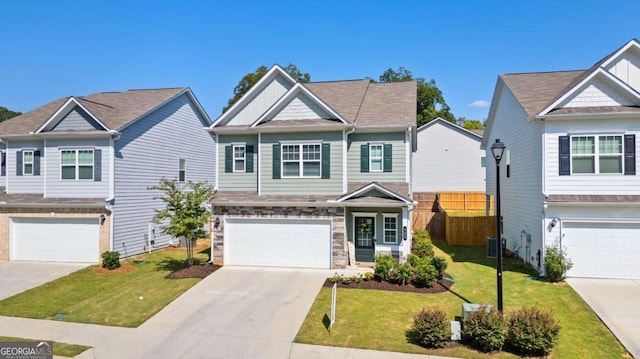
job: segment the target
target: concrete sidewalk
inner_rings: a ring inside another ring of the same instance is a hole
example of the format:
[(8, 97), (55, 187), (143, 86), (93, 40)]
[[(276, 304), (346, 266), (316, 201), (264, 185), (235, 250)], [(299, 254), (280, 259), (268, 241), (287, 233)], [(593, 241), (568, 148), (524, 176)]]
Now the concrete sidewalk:
[(568, 278), (567, 282), (586, 302), (607, 326), (629, 352), (636, 358), (640, 358), (640, 305), (640, 280), (595, 279), (591, 278)]

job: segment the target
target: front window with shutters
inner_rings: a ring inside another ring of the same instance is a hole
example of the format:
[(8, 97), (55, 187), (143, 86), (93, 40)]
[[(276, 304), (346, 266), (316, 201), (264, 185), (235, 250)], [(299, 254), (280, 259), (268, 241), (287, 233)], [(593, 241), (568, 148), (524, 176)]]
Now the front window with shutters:
[(66, 180), (93, 180), (94, 170), (94, 150), (79, 149), (77, 150), (61, 150), (61, 179)]
[(371, 144), (369, 147), (369, 159), (370, 161), (369, 168), (371, 172), (383, 172), (383, 144)]
[(246, 172), (246, 149), (245, 145), (233, 145), (233, 172)]
[(26, 175), (33, 175), (34, 154), (34, 152), (32, 151), (23, 151), (23, 174)]
[(571, 136), (571, 159), (572, 173), (576, 174), (587, 173), (595, 174), (600, 173), (623, 173), (623, 140), (621, 135), (601, 135), (599, 136)]
[(282, 167), (282, 177), (300, 177), (321, 178), (321, 153), (322, 155), (321, 144), (312, 143), (314, 144), (290, 144), (282, 145), (281, 155)]

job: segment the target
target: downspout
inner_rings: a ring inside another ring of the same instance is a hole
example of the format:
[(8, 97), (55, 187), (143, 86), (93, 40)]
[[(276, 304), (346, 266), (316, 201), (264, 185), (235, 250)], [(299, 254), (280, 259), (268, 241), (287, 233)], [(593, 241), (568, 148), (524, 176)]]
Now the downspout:
[(257, 144), (256, 148), (257, 152), (257, 188), (258, 196), (261, 196), (261, 154), (262, 152), (260, 146), (261, 148), (261, 134), (262, 133), (258, 132)]
[(106, 200), (105, 209), (111, 212), (110, 217), (109, 225), (110, 229), (110, 233), (109, 250), (113, 252), (114, 246), (114, 214), (113, 206), (115, 198), (115, 141), (121, 138), (121, 133), (114, 131), (109, 131), (112, 135), (109, 140), (109, 165), (110, 169), (109, 178), (109, 196)]
[(348, 176), (347, 161), (348, 139), (349, 135), (355, 132), (356, 128), (356, 124), (352, 122), (352, 126), (350, 130), (345, 132), (343, 129), (343, 194), (346, 194), (348, 190)]
[(47, 140), (45, 136), (43, 143), (44, 141), (42, 153), (43, 151), (43, 156), (45, 159), (44, 170), (42, 170), (43, 164), (42, 158), (40, 161), (40, 172), (42, 173), (43, 177), (43, 198), (47, 198), (47, 180), (46, 161), (47, 155), (46, 151), (47, 147)]

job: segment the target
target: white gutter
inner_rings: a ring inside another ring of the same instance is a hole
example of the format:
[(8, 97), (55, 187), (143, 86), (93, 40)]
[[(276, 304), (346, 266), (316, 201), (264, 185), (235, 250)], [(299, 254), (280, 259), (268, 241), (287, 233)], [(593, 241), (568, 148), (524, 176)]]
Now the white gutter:
[(640, 112), (609, 112), (587, 113), (579, 113), (559, 114), (537, 115), (528, 120), (557, 120), (580, 119), (602, 119), (603, 116), (606, 116), (607, 118), (622, 119), (633, 117), (640, 117)]
[[(257, 141), (256, 150), (258, 155), (257, 158), (257, 192), (258, 196), (261, 196), (261, 163), (262, 165), (261, 158), (261, 154), (262, 152), (260, 148), (261, 146), (261, 133), (258, 133), (258, 137)], [(216, 167), (217, 169), (217, 164)]]

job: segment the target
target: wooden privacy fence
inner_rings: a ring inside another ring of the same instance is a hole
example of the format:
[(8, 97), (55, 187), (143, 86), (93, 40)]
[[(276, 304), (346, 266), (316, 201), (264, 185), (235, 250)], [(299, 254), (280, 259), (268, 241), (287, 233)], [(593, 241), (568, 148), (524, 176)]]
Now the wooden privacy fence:
[(454, 246), (485, 246), (487, 242), (487, 237), (495, 237), (496, 231), (496, 221), (495, 216), (458, 217), (454, 217), (446, 215), (445, 226), (445, 237), (448, 244)]
[[(439, 205), (445, 210), (485, 210), (487, 206), (486, 196), (485, 192), (440, 192), (438, 198)], [(489, 205), (491, 210), (493, 207), (493, 197), (491, 197)]]

